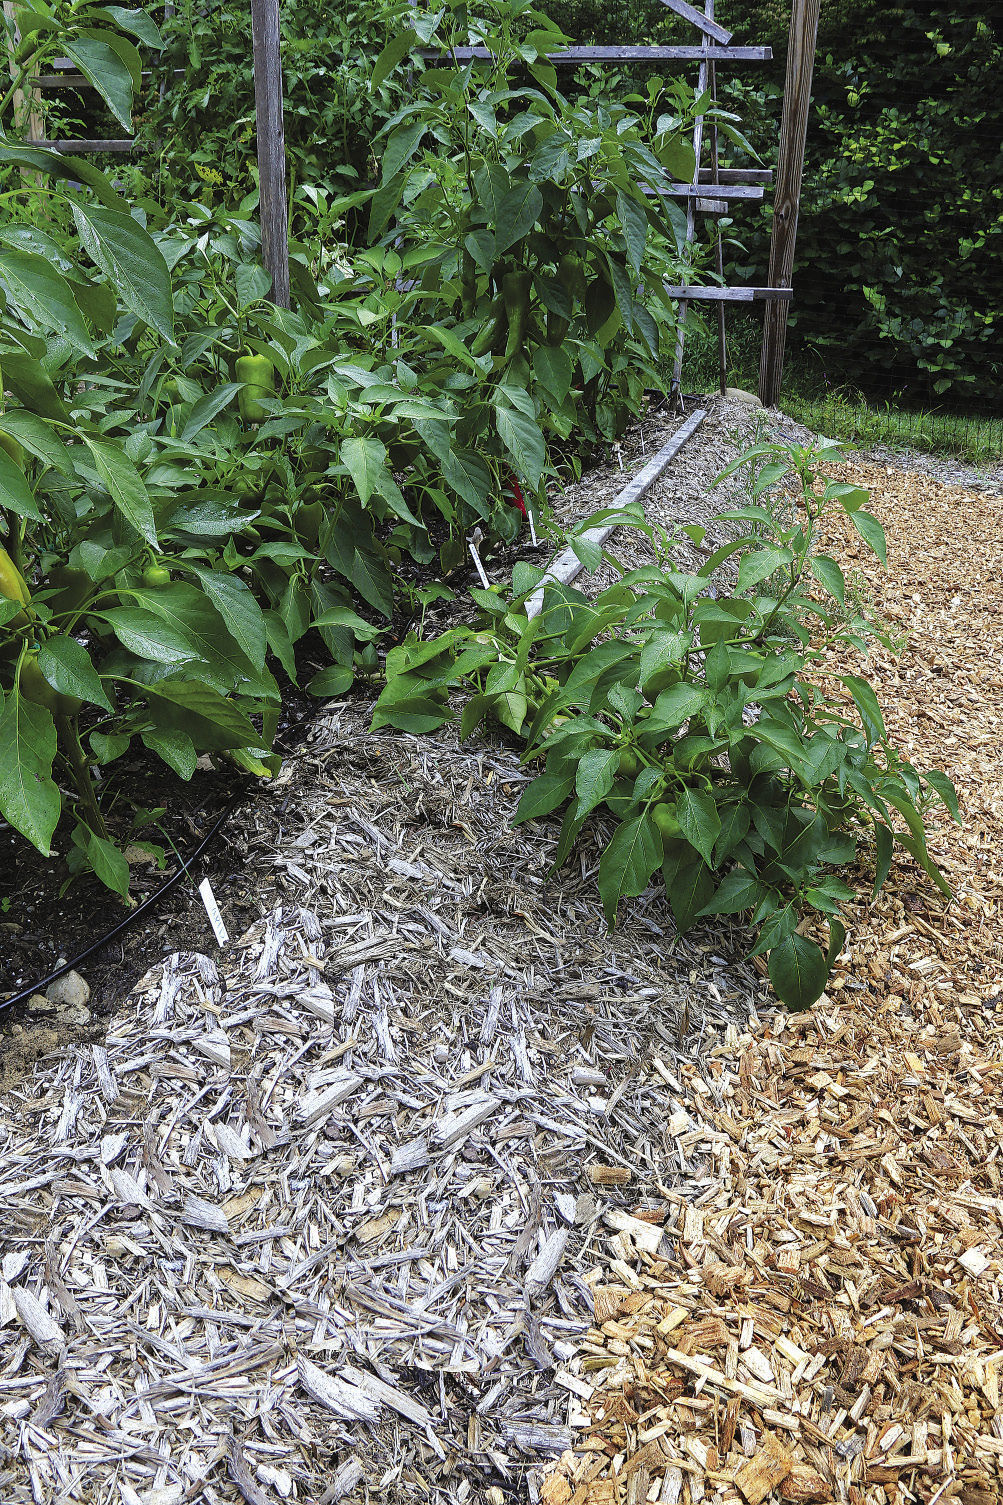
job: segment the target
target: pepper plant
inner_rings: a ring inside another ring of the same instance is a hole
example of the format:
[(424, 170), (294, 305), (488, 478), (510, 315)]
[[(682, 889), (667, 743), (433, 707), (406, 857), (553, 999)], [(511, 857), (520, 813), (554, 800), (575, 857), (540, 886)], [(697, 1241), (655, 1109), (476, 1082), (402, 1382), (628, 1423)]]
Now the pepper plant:
[[(659, 874), (679, 931), (717, 914), (745, 915), (757, 931), (752, 954), (768, 953), (769, 976), (780, 999), (794, 1011), (818, 1000), (846, 936), (840, 912), (855, 892), (840, 874), (873, 842), (876, 894), (887, 876), (897, 842), (947, 895), (951, 891), (928, 851), (923, 814), (932, 801), (942, 801), (957, 819), (957, 799), (950, 780), (938, 770), (917, 771), (890, 743), (874, 690), (862, 675), (828, 673), (825, 654), (836, 644), (865, 649), (870, 637), (892, 646), (887, 631), (855, 611), (837, 560), (816, 550), (818, 534), (832, 513), (842, 511), (884, 563), (886, 542), (861, 488), (818, 477), (818, 465), (844, 457), (836, 448), (759, 444), (729, 466), (719, 480), (744, 464), (754, 469), (750, 503), (720, 514), (740, 535), (711, 552), (696, 574), (677, 569), (672, 552), (679, 537), (644, 521), (640, 508), (599, 512), (579, 531), (574, 544), (590, 568), (608, 559), (621, 577), (593, 599), (569, 586), (548, 582), (539, 614), (526, 616), (525, 603), (539, 588), (541, 572), (523, 563), (515, 568), (511, 592), (476, 590), (480, 620), (424, 644), (412, 638), (387, 655), (388, 682), (377, 703), (373, 724), (427, 732), (459, 715), (464, 737), (490, 716), (524, 739), (525, 761), (541, 771), (521, 796), (516, 822), (563, 813), (553, 862), (564, 863), (591, 814), (604, 804), (617, 823), (598, 864), (598, 884), (609, 922), (614, 925), (620, 900), (640, 895)], [(580, 534), (600, 521), (639, 528), (653, 541), (657, 563), (629, 571)], [(794, 497), (771, 501), (772, 489), (794, 480)], [(460, 713), (451, 696), (461, 686), (467, 697)], [(699, 545), (704, 529), (681, 530)]]
[[(399, 4), (398, 29), (374, 67), (373, 87), (403, 68), (413, 72), (410, 100), (388, 120), (382, 134), (381, 181), (370, 207), (370, 234), (415, 248), (409, 262), (428, 309), (449, 313), (448, 346), (475, 378), (467, 381), (461, 432), (472, 447), (486, 448), (491, 432), (534, 492), (545, 474), (548, 445), (569, 452), (598, 437), (614, 439), (642, 407), (645, 389), (663, 388), (663, 360), (676, 329), (676, 306), (664, 286), (679, 279), (686, 218), (665, 189), (693, 175), (692, 125), (698, 112), (736, 136), (733, 118), (683, 85), (652, 78), (643, 109), (596, 99), (568, 100), (546, 55), (568, 40), (525, 0), (486, 0), (473, 11), (463, 0), (450, 0), (433, 10)], [(456, 49), (467, 44), (487, 49), (491, 60), (460, 62)]]

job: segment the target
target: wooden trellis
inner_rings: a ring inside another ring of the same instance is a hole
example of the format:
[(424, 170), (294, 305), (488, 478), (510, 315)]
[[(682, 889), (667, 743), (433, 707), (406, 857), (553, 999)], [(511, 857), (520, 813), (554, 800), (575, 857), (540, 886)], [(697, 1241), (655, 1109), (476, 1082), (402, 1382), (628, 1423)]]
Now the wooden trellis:
[[(686, 283), (667, 287), (681, 307), (671, 390), (679, 397), (689, 303), (700, 300), (716, 306), (720, 381), (723, 390), (726, 366), (725, 310), (728, 303), (764, 303), (765, 309), (759, 385), (761, 401), (772, 406), (779, 394), (789, 304), (820, 0), (792, 0), (788, 56), (767, 283), (758, 287)], [(279, 35), (279, 0), (251, 0), (263, 262), (272, 279), (275, 302), (289, 304), (288, 215), (283, 117), (283, 87)], [(700, 44), (655, 46), (573, 46), (548, 55), (556, 67), (575, 68), (589, 62), (638, 65), (693, 62), (698, 64), (698, 90), (715, 100), (717, 67), (767, 61), (773, 56), (769, 47), (732, 45), (732, 34), (714, 18), (714, 0), (705, 0), (702, 11), (685, 0), (661, 0), (665, 6), (700, 30)], [(694, 129), (695, 168), (692, 182), (672, 184), (659, 192), (686, 202), (686, 246), (694, 243), (698, 218), (719, 219), (733, 205), (761, 201), (773, 175), (769, 171), (721, 168), (715, 124), (705, 132), (701, 116)], [(70, 152), (130, 152), (132, 140), (46, 141), (41, 136), (41, 109), (34, 108), (30, 125), (35, 142)], [(86, 86), (86, 79), (57, 62), (54, 73), (31, 80), (33, 102), (50, 89)], [(458, 63), (489, 58), (488, 49), (466, 46), (451, 54)], [(714, 249), (717, 273), (724, 277), (720, 226), (715, 226)]]
[[(775, 402), (779, 386), (788, 305), (792, 297), (791, 278), (819, 0), (793, 0), (787, 80), (782, 124), (777, 206), (773, 231), (768, 282), (761, 286), (730, 286), (723, 284), (723, 249), (719, 224), (714, 229), (715, 266), (721, 281), (710, 284), (682, 283), (666, 289), (681, 304), (671, 390), (677, 405), (682, 406), (681, 379), (689, 306), (694, 301), (708, 301), (717, 307), (719, 386), (724, 392), (727, 366), (725, 311), (727, 303), (763, 303), (766, 307), (760, 384), (762, 401)], [(698, 62), (697, 94), (708, 93), (716, 103), (716, 67), (771, 60), (773, 51), (767, 47), (732, 45), (733, 34), (714, 19), (714, 0), (704, 0), (703, 11), (683, 0), (661, 0), (664, 5), (699, 30), (703, 38), (698, 45), (573, 46), (547, 55), (553, 66), (574, 68), (586, 63), (647, 65), (671, 62)], [(693, 246), (698, 215), (719, 220), (732, 203), (761, 201), (773, 175), (767, 170), (724, 169), (720, 166), (717, 130), (713, 120), (705, 133), (705, 117), (696, 119), (693, 138), (695, 166), (692, 181), (656, 190), (661, 195), (683, 199), (686, 205), (686, 247)], [(488, 48), (460, 46), (450, 54), (458, 64), (491, 58)]]

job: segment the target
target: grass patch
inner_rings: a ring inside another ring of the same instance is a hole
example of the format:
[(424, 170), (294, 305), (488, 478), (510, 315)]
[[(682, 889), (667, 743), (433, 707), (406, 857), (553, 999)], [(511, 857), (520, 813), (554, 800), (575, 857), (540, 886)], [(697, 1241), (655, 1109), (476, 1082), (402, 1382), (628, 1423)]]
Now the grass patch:
[[(958, 457), (976, 466), (1003, 461), (1003, 419), (986, 415), (938, 411), (909, 405), (901, 400), (883, 401), (867, 397), (855, 390), (827, 387), (820, 367), (801, 353), (788, 354), (779, 406), (794, 419), (829, 437), (865, 446), (884, 446)], [(686, 391), (716, 391), (718, 381), (716, 324), (702, 311), (691, 314), (682, 384)], [(729, 319), (727, 385), (758, 391), (761, 326), (759, 319), (736, 317)]]
[(910, 409), (887, 402), (879, 405), (853, 393), (831, 393), (819, 398), (789, 391), (781, 398), (781, 407), (793, 418), (820, 433), (866, 446), (883, 445), (957, 456), (975, 465), (988, 464), (1003, 459), (1003, 420), (988, 417)]

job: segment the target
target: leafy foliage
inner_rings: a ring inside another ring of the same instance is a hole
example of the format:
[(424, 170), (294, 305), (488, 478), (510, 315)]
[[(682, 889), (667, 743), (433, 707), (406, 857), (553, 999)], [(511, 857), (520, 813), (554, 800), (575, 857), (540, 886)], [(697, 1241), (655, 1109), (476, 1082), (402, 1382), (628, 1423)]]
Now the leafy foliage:
[[(844, 642), (863, 650), (873, 635), (892, 646), (884, 630), (852, 609), (839, 563), (816, 550), (817, 533), (829, 513), (842, 510), (883, 560), (884, 536), (859, 487), (816, 479), (819, 464), (842, 457), (836, 449), (756, 445), (721, 475), (745, 465), (753, 470), (749, 504), (720, 515), (746, 531), (711, 553), (696, 575), (675, 568), (672, 537), (645, 522), (640, 508), (598, 514), (582, 527), (613, 521), (644, 530), (655, 544), (659, 564), (629, 571), (591, 600), (575, 588), (548, 582), (538, 616), (522, 610), (541, 580), (539, 570), (517, 565), (511, 595), (475, 590), (480, 622), (425, 644), (412, 638), (387, 655), (388, 682), (377, 704), (373, 724), (423, 731), (453, 719), (452, 689), (469, 691), (460, 722), (466, 736), (488, 715), (525, 739), (526, 761), (543, 767), (520, 799), (518, 822), (564, 809), (554, 864), (565, 861), (589, 816), (604, 804), (618, 824), (598, 863), (598, 884), (611, 925), (621, 900), (641, 893), (660, 874), (679, 930), (715, 914), (747, 915), (758, 930), (753, 954), (765, 953), (777, 995), (792, 1009), (807, 1008), (820, 996), (845, 935), (839, 911), (854, 892), (837, 873), (855, 861), (864, 838), (874, 839), (877, 892), (888, 872), (894, 842), (902, 846), (946, 893), (950, 891), (928, 852), (922, 813), (932, 800), (942, 800), (957, 817), (955, 790), (940, 771), (917, 772), (891, 745), (874, 691), (863, 676), (844, 675), (834, 684), (821, 665), (827, 646)], [(793, 478), (799, 484), (793, 498), (777, 499), (774, 489)], [(689, 527), (683, 531), (699, 543), (704, 530)]]
[[(655, 186), (678, 171), (693, 94), (651, 95), (644, 113), (571, 107), (536, 54), (554, 34), (533, 10), (491, 2), (477, 18), (458, 5), (431, 16), (398, 6), (399, 29), (376, 62), (374, 90), (397, 89), (410, 68), (409, 104), (386, 124), (381, 184), (330, 200), (329, 213), (370, 223), (373, 243), (355, 252), (320, 239), (293, 254), (294, 311), (275, 308), (260, 264), (253, 192), (229, 211), (174, 200), (169, 216), (128, 202), (96, 167), (2, 137), (0, 164), (17, 220), (0, 232), (0, 537), (0, 717), (9, 770), (0, 784), (0, 815), (45, 852), (66, 816), (68, 860), (126, 895), (129, 869), (114, 846), (97, 785), (114, 786), (117, 761), (142, 748), (188, 779), (205, 755), (263, 777), (273, 770), (281, 678), (299, 682), (307, 639), (328, 661), (306, 687), (318, 695), (338, 694), (379, 666), (375, 645), (394, 614), (403, 564), (437, 573), (455, 568), (474, 524), (511, 538), (521, 521), (509, 494), (541, 510), (547, 479), (576, 462), (584, 437), (616, 434), (640, 408), (672, 326), (660, 279), (675, 270), (674, 222), (636, 184), (638, 170)], [(409, 58), (417, 41), (445, 47), (471, 38), (487, 42), (496, 58), (488, 72), (422, 69)], [(103, 28), (141, 36), (142, 15), (114, 10), (99, 15)], [(74, 21), (37, 28), (48, 49), (73, 42)], [(509, 88), (514, 68), (540, 73), (531, 90)]]
[[(280, 10), (280, 36), (284, 66), (284, 122), (291, 183), (293, 233), (329, 233), (338, 220), (328, 212), (337, 196), (363, 186), (373, 169), (372, 141), (401, 93), (396, 80), (371, 88), (372, 62), (386, 41), (391, 9), (380, 2), (333, 7), (316, 0), (289, 0)], [(150, 165), (154, 191), (168, 213), (176, 201), (197, 198), (224, 214), (234, 212), (256, 185), (254, 90), (249, 5), (228, 0), (206, 7), (193, 0), (183, 0), (164, 24), (163, 68), (171, 71), (171, 86), (149, 99), (142, 129), (151, 143)]]
[[(998, 17), (992, 8), (943, 0), (892, 7), (873, 0), (822, 0), (795, 268), (796, 297), (791, 312), (791, 346), (820, 367), (828, 385), (850, 383), (869, 394), (903, 391), (929, 398), (954, 399), (993, 413), (1003, 393), (998, 354), (1003, 284), (1003, 104), (998, 86), (1003, 49)], [(720, 98), (740, 114), (767, 167), (775, 165), (791, 5), (778, 0), (722, 0), (715, 13), (741, 43), (771, 45), (773, 62), (719, 74)], [(593, 0), (553, 0), (550, 13), (577, 42), (692, 41), (692, 30), (655, 0), (606, 5)], [(768, 262), (770, 219), (743, 210), (728, 226), (727, 275), (734, 281), (761, 281)]]

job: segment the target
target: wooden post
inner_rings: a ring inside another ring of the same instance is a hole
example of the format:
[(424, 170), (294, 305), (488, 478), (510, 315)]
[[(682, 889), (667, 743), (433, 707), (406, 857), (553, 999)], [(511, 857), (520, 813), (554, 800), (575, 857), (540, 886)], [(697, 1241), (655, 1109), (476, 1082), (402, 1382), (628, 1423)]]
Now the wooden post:
[[(30, 141), (42, 139), (45, 133), (39, 92), (29, 77), (23, 90), (16, 90), (13, 100), (15, 128)], [(18, 70), (14, 60), (14, 51), (21, 36), (16, 21), (16, 8), (13, 0), (4, 0), (4, 15), (12, 24), (11, 50), (9, 56), (11, 79), (16, 78)], [(33, 181), (40, 181), (39, 175), (32, 175)]]
[(272, 279), (272, 298), (275, 303), (286, 308), (290, 307), (288, 241), (288, 216), (283, 111), (283, 86), (280, 44), (278, 0), (251, 0), (251, 7), (259, 188), (259, 213), (261, 228), (263, 266)]
[[(820, 0), (793, 0), (792, 7), (774, 206), (768, 282), (770, 287), (791, 287), (812, 80)], [(788, 317), (788, 303), (779, 301), (767, 304), (764, 321), (758, 396), (765, 406), (773, 406), (779, 397)]]

